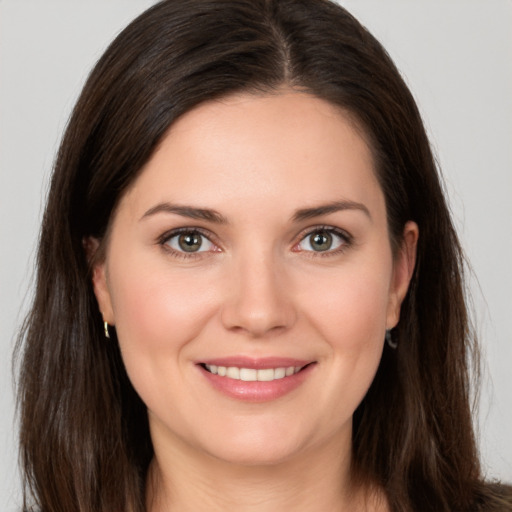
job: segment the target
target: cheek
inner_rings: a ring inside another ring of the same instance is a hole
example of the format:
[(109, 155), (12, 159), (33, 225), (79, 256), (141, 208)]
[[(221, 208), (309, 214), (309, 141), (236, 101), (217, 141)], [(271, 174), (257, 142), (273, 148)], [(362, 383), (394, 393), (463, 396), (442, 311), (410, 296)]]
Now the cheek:
[(329, 343), (333, 350), (340, 350), (357, 353), (364, 350), (369, 346), (379, 345), (383, 342), (385, 330), (389, 297), (389, 281), (383, 278), (387, 273), (360, 273), (347, 271), (332, 275), (324, 288), (325, 292), (312, 294), (307, 299), (305, 310), (310, 311), (310, 320)]
[(364, 397), (373, 380), (381, 359), (384, 341), (389, 288), (390, 267), (376, 265), (373, 271), (358, 272), (355, 267), (331, 275), (329, 281), (325, 283), (324, 292), (311, 294), (304, 301), (304, 310), (309, 312), (309, 323), (322, 338), (327, 348), (324, 354), (324, 385), (322, 393), (317, 399), (320, 407), (328, 413), (329, 420), (326, 424), (335, 429), (339, 422), (348, 420)]
[(157, 374), (155, 370), (165, 362), (176, 362), (189, 341), (195, 338), (214, 313), (211, 286), (207, 279), (198, 280), (193, 278), (190, 273), (170, 272), (166, 265), (143, 264), (132, 259), (124, 262), (111, 272), (111, 293), (117, 333), (125, 364), (131, 377), (142, 372), (150, 379)]

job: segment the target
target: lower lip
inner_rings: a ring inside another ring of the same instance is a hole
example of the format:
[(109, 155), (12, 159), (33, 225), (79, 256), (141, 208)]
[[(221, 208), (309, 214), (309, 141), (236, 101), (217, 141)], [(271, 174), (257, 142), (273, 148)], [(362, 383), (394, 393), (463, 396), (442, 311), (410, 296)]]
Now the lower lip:
[(315, 364), (310, 364), (294, 375), (271, 381), (247, 381), (237, 380), (213, 374), (200, 365), (198, 367), (211, 385), (217, 390), (229, 397), (239, 400), (249, 402), (265, 402), (275, 400), (284, 396), (290, 393), (300, 386), (310, 375)]

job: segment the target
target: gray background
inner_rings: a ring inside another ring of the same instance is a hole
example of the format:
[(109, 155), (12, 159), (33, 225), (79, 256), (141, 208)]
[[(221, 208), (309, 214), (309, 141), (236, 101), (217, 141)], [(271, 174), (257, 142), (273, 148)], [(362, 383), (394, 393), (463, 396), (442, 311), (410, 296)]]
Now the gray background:
[[(487, 476), (512, 481), (512, 326), (512, 111), (512, 0), (346, 0), (341, 2), (381, 40), (403, 73), (418, 101), (444, 174), (453, 213), (475, 275), (470, 282), (475, 306), (475, 319), (484, 345), (486, 369), (479, 418), (480, 442)], [(29, 302), (36, 239), (53, 158), (70, 110), (89, 70), (113, 36), (136, 15), (154, 2), (147, 0), (0, 0), (0, 352), (0, 510), (15, 510), (19, 500), (19, 486), (16, 465), (16, 441), (10, 361), (14, 336)]]

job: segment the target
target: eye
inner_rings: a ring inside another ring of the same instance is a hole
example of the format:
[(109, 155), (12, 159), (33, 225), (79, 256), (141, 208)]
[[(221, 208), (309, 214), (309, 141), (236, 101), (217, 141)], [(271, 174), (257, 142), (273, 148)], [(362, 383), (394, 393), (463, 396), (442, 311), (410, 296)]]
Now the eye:
[(308, 233), (297, 245), (297, 250), (302, 251), (325, 252), (336, 252), (337, 250), (349, 245), (349, 237), (342, 232), (333, 228), (319, 228)]
[(216, 246), (203, 234), (195, 230), (188, 230), (186, 231), (181, 231), (166, 237), (164, 244), (168, 246), (174, 251), (182, 253), (192, 253), (207, 252), (216, 250)]

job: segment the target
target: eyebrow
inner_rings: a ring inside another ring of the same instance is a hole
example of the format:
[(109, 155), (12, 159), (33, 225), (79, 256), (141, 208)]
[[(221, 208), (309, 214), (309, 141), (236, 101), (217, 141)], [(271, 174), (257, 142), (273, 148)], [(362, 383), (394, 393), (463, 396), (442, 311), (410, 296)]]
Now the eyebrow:
[(163, 202), (153, 207), (146, 211), (140, 220), (141, 220), (159, 213), (165, 213), (176, 214), (188, 218), (202, 220), (218, 224), (226, 224), (228, 223), (227, 219), (218, 212), (216, 210), (204, 208), (200, 208), (184, 205), (178, 205), (167, 202)]
[[(150, 217), (159, 213), (167, 213), (174, 214), (193, 219), (203, 220), (217, 224), (228, 225), (228, 220), (216, 210), (205, 208), (200, 208), (184, 205), (178, 205), (166, 202), (157, 205), (151, 208), (144, 213), (140, 220)], [(335, 201), (329, 203), (310, 208), (300, 209), (296, 211), (292, 218), (293, 222), (298, 222), (344, 210), (357, 210), (363, 212), (372, 221), (372, 217), (368, 209), (364, 204), (351, 201)]]
[(357, 210), (363, 212), (372, 221), (372, 217), (368, 209), (364, 204), (356, 202), (342, 200), (344, 201), (336, 201), (314, 207), (297, 210), (293, 216), (293, 221), (298, 222), (310, 219), (316, 217), (346, 210)]

